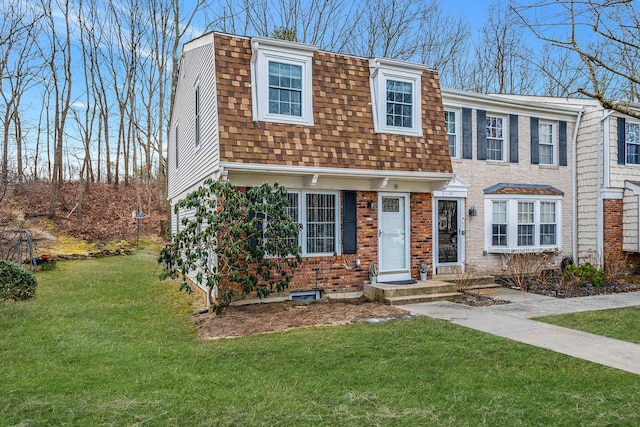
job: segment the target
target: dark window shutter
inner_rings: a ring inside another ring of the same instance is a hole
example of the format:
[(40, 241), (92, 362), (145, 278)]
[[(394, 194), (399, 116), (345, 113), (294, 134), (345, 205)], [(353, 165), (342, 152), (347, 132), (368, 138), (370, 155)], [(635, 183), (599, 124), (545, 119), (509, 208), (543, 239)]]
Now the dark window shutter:
[(559, 166), (568, 166), (567, 145), (567, 121), (560, 121), (559, 124)]
[(510, 154), (510, 163), (518, 163), (519, 161), (518, 138), (519, 140), (518, 115), (511, 114), (509, 117), (509, 132)]
[(486, 111), (482, 110), (476, 110), (477, 128), (477, 160), (486, 160), (487, 156), (486, 155)]
[(472, 159), (472, 110), (468, 108), (462, 108), (462, 155), (463, 159)]
[(531, 164), (539, 164), (539, 119), (536, 117), (530, 117), (530, 142), (531, 160)]
[(343, 254), (353, 254), (357, 253), (357, 195), (356, 191), (343, 191)]
[[(258, 246), (258, 241), (257, 236), (261, 235), (262, 227), (262, 223), (258, 221), (257, 228), (255, 235), (251, 236), (250, 240), (249, 241), (249, 246), (252, 250), (256, 250)], [(248, 219), (251, 220), (256, 217), (256, 212), (252, 210), (251, 209), (248, 213)], [(252, 187), (247, 187), (246, 190), (247, 194)], [(252, 202), (254, 201), (251, 197), (250, 201)]]
[(617, 119), (617, 125), (618, 147), (618, 164), (622, 165), (626, 164), (626, 122), (625, 118), (619, 117)]

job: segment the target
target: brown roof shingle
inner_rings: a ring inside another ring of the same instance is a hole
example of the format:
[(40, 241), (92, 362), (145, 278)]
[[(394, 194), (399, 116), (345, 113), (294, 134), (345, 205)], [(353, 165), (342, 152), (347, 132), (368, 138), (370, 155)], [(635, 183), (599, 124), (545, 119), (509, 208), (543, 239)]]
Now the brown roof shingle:
[(374, 133), (369, 80), (369, 64), (367, 59), (318, 51), (313, 54), (313, 104), (314, 126), (309, 126), (253, 121), (251, 106), (251, 77), (249, 72), (251, 55), (250, 39), (215, 33), (215, 43), (221, 162), (228, 162), (336, 168), (452, 173), (452, 169), (444, 123), (444, 115), (438, 77), (436, 71), (424, 70), (422, 76), (422, 111), (423, 137)]

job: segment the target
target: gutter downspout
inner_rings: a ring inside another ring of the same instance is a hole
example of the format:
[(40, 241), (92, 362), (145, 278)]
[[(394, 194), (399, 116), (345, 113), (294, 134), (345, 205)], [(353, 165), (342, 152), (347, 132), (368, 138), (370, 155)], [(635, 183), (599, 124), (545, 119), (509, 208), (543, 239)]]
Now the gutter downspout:
[[(603, 124), (614, 112), (613, 110), (605, 111), (602, 118), (598, 122), (597, 155), (597, 205), (596, 209), (597, 219), (596, 245), (597, 267), (602, 269), (603, 263), (603, 253), (604, 239), (603, 232), (604, 228), (603, 209), (603, 202), (602, 193), (604, 185), (602, 181), (604, 173), (604, 169), (603, 158), (605, 157), (604, 148), (604, 132), (605, 130)], [(607, 131), (610, 129), (607, 125)]]
[(578, 247), (577, 228), (577, 208), (578, 210), (577, 201), (577, 140), (579, 127), (581, 123), (581, 119), (584, 111), (580, 110), (576, 119), (572, 141), (572, 160), (571, 164), (572, 174), (572, 258), (577, 264), (578, 258), (578, 252), (577, 245)]

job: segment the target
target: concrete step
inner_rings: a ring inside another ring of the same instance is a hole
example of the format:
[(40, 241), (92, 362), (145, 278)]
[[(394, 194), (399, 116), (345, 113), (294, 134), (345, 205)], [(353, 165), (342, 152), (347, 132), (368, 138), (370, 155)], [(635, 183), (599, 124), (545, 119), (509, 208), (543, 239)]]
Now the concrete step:
[[(474, 280), (478, 286), (485, 285), (500, 286), (495, 284), (495, 276), (491, 275), (483, 275)], [(454, 283), (461, 276), (454, 274), (449, 275), (434, 275), (432, 280)], [(478, 287), (473, 287), (476, 288)]]
[(456, 291), (456, 285), (452, 283), (432, 280), (409, 285), (371, 284), (366, 284), (364, 290), (365, 297), (374, 300), (384, 302), (388, 304), (397, 305), (447, 300), (454, 301), (463, 295)]
[(464, 294), (457, 292), (447, 292), (445, 293), (440, 293), (419, 295), (399, 296), (385, 298), (384, 303), (392, 305), (398, 305), (415, 304), (424, 302), (447, 301), (455, 301), (461, 298)]

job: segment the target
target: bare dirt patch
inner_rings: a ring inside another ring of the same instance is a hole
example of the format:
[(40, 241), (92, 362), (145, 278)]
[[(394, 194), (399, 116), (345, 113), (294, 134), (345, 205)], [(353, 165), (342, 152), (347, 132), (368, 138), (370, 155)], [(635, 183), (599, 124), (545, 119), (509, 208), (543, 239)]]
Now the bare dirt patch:
[(197, 316), (196, 323), (200, 336), (205, 339), (230, 338), (309, 327), (339, 325), (367, 321), (377, 321), (403, 318), (407, 318), (411, 316), (407, 311), (388, 305), (363, 299), (339, 301), (323, 301), (304, 303), (292, 301), (229, 307), (224, 314), (217, 316), (213, 313), (202, 314)]

